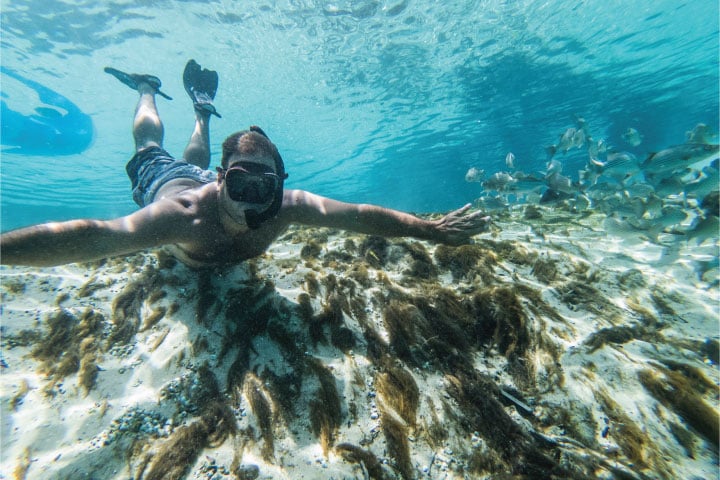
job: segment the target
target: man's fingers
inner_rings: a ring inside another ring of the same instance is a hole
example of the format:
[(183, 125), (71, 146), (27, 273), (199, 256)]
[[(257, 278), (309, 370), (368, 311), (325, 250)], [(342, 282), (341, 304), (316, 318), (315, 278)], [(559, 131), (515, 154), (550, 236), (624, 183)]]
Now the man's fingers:
[(467, 203), (467, 204), (460, 208), (454, 212), (452, 213), (455, 214), (461, 215), (463, 214), (472, 207), (470, 203)]
[(491, 217), (485, 214), (487, 213), (481, 211), (477, 211), (462, 218), (464, 224), (469, 224), (473, 224), (472, 225), (480, 223), (486, 223), (490, 221)]
[(475, 218), (470, 230), (476, 233), (479, 233), (485, 230), (490, 226), (492, 220), (490, 216), (482, 216), (484, 217)]
[(489, 218), (486, 214), (485, 212), (479, 210), (479, 211), (474, 212), (467, 216), (467, 218), (471, 218), (474, 219), (480, 217), (485, 218)]
[(451, 230), (460, 233), (474, 232), (478, 233), (487, 229), (491, 222), (491, 217), (485, 215), (481, 217), (481, 216), (473, 214), (472, 216), (463, 217), (452, 225)]

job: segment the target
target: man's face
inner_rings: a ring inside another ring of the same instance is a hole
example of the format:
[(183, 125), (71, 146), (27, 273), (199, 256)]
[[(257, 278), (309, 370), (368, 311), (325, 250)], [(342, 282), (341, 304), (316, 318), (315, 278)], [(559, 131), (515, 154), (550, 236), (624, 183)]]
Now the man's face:
[(269, 208), (274, 198), (281, 181), (275, 170), (275, 163), (273, 159), (263, 156), (251, 156), (240, 154), (235, 154), (229, 158), (228, 168), (221, 173), (221, 199), (225, 211), (233, 220), (242, 226), (247, 227), (246, 212), (250, 210), (260, 213)]

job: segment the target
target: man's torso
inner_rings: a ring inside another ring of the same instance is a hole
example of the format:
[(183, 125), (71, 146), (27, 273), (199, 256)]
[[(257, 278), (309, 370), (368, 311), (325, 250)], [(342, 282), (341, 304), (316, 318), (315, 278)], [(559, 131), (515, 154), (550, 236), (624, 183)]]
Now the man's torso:
[(235, 234), (230, 234), (221, 222), (218, 205), (218, 190), (216, 184), (203, 184), (188, 178), (179, 178), (168, 182), (160, 188), (155, 197), (156, 201), (164, 198), (180, 200), (188, 214), (193, 217), (193, 222), (199, 225), (198, 234), (193, 236), (193, 241), (180, 243), (170, 248), (171, 252), (184, 262), (192, 266), (206, 266), (237, 263), (261, 255), (270, 245), (287, 227), (289, 223), (278, 218), (270, 219), (257, 229)]

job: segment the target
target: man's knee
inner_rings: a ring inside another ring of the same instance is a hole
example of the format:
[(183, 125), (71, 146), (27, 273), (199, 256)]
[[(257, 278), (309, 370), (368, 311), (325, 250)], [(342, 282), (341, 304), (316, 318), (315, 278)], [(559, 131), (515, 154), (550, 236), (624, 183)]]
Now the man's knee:
[(162, 148), (160, 143), (157, 142), (152, 140), (145, 140), (137, 141), (136, 139), (136, 152), (139, 153), (145, 150), (153, 147)]

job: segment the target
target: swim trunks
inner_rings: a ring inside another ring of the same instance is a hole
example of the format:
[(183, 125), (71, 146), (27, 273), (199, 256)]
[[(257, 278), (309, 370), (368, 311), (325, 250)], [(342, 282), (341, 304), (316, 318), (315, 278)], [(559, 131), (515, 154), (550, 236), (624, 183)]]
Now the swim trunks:
[(141, 208), (153, 202), (158, 191), (168, 181), (180, 178), (188, 178), (203, 184), (215, 182), (217, 177), (215, 173), (208, 170), (204, 170), (192, 164), (174, 158), (166, 151), (160, 147), (152, 146), (139, 151), (135, 154), (126, 166), (126, 171), (131, 181), (133, 199)]

